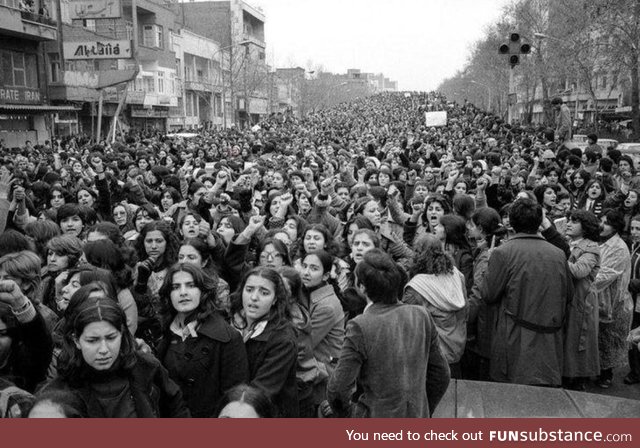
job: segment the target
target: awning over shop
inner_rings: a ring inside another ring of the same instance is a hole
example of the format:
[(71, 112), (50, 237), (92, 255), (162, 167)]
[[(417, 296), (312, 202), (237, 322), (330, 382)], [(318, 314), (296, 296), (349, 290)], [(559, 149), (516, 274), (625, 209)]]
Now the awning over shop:
[(47, 112), (70, 111), (76, 111), (81, 109), (75, 106), (67, 105), (62, 105), (58, 106), (52, 105), (28, 105), (0, 104), (0, 111), (20, 111)]

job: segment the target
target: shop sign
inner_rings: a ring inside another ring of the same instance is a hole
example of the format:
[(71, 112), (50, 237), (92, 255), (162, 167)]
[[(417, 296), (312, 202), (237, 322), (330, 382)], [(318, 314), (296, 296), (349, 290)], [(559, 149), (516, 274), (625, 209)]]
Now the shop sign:
[(68, 7), (70, 19), (92, 19), (115, 18), (120, 18), (122, 14), (121, 0), (71, 0)]
[(41, 93), (39, 89), (28, 88), (24, 87), (12, 87), (0, 86), (0, 104), (40, 104), (43, 102)]
[(140, 109), (136, 108), (131, 110), (131, 116), (138, 118), (168, 118), (168, 110), (164, 109)]
[(70, 60), (105, 59), (128, 59), (132, 57), (131, 44), (131, 40), (102, 40), (98, 41), (64, 42), (64, 51), (65, 59)]

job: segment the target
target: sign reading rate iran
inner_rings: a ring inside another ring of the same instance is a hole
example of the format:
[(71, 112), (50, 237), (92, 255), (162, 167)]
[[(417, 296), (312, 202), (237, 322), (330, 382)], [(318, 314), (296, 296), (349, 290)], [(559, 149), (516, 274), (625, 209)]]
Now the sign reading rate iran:
[(131, 41), (127, 40), (105, 40), (103, 41), (64, 42), (64, 55), (66, 60), (89, 59), (127, 59), (132, 57), (131, 48)]

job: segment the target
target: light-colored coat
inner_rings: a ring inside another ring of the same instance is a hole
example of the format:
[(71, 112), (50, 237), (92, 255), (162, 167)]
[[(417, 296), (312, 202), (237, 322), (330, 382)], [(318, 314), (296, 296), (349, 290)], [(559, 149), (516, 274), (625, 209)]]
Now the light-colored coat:
[(599, 309), (599, 345), (601, 369), (615, 368), (624, 365), (626, 361), (628, 346), (626, 338), (630, 328), (633, 308), (631, 295), (628, 290), (631, 273), (631, 258), (628, 248), (619, 235), (615, 235), (600, 245), (601, 257), (601, 266), (593, 286), (597, 294)]
[(574, 294), (567, 311), (567, 323), (565, 332), (563, 377), (586, 377), (598, 375), (600, 371), (598, 348), (598, 307), (597, 296), (592, 286), (600, 267), (600, 249), (598, 243), (584, 238), (571, 245), (571, 254), (569, 260), (569, 267), (574, 283)]

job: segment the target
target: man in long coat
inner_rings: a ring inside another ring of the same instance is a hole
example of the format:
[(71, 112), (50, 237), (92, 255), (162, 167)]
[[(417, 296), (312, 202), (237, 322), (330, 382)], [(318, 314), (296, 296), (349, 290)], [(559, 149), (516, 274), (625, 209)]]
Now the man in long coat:
[(496, 381), (533, 385), (559, 386), (562, 380), (563, 360), (563, 329), (567, 300), (572, 297), (573, 287), (565, 253), (544, 239), (538, 232), (543, 217), (541, 206), (531, 199), (518, 199), (511, 207), (509, 218), (516, 235), (494, 250), (490, 257), (484, 284), (481, 291), (483, 301), (497, 306), (497, 321), (492, 340), (490, 371), (491, 378)]

